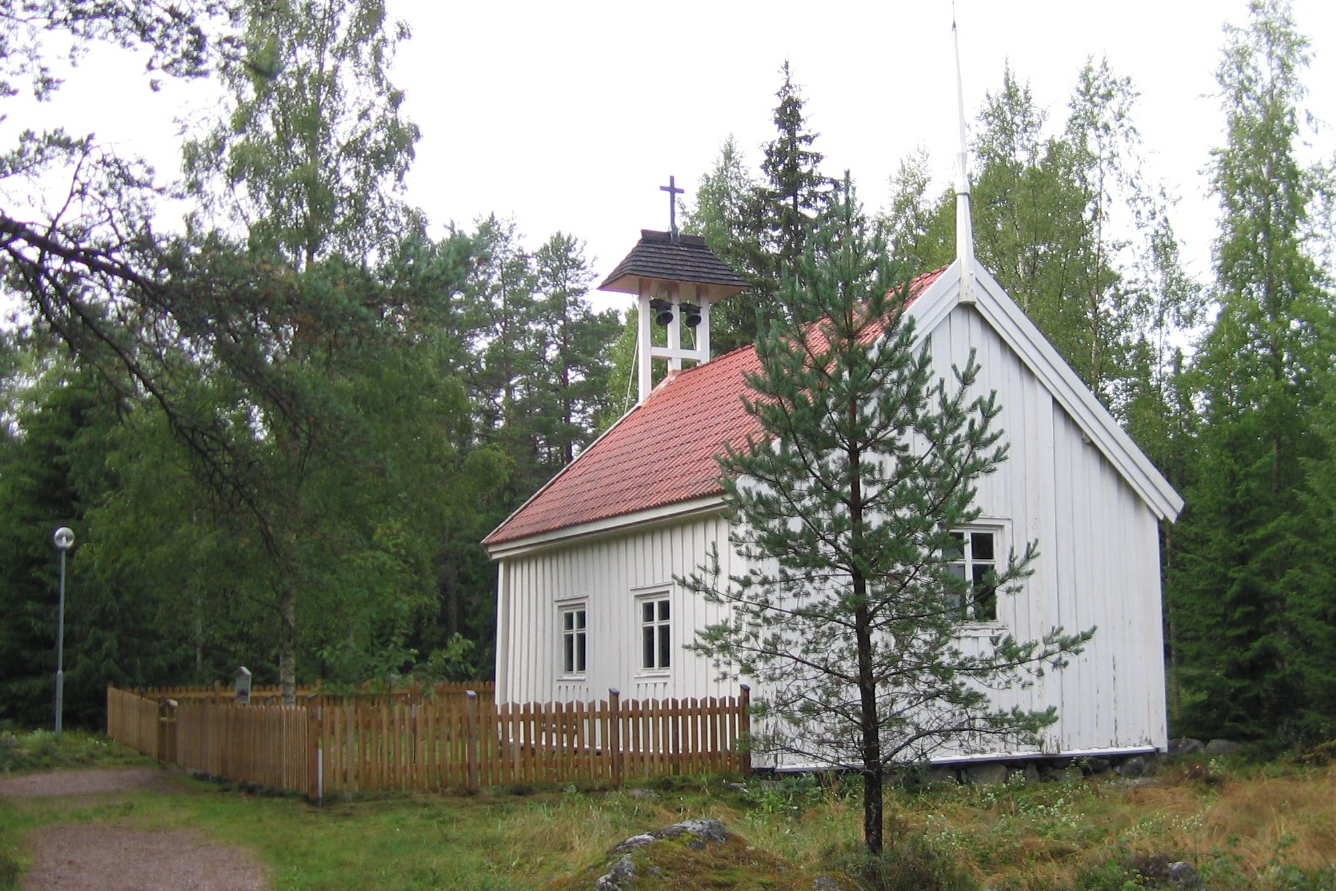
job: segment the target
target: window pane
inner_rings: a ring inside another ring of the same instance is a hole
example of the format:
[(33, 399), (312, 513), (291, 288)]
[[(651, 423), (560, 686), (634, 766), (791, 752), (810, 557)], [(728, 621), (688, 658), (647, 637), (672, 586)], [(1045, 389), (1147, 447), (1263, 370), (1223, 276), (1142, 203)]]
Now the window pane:
[(653, 622), (654, 618), (654, 603), (651, 601), (646, 601), (642, 603), (642, 622), (647, 624)]
[(994, 558), (994, 538), (992, 533), (984, 532), (973, 532), (971, 538), (972, 556), (974, 560), (992, 562)]
[(574, 626), (574, 613), (571, 611), (566, 611), (562, 613), (563, 624), (563, 628), (566, 632), (572, 630)]
[(976, 587), (974, 594), (975, 600), (973, 613), (975, 621), (995, 621), (997, 617), (997, 600), (995, 587)]
[(659, 660), (656, 667), (662, 668), (666, 668), (670, 666), (670, 628), (665, 625), (658, 627), (659, 649)]
[(582, 633), (576, 637), (575, 670), (580, 672), (584, 672), (586, 668), (586, 636)]
[(579, 629), (584, 629), (586, 626), (586, 611), (582, 609), (574, 611), (574, 628)]
[(566, 636), (563, 641), (564, 647), (563, 670), (567, 673), (572, 673), (575, 669), (574, 654), (574, 641), (572, 637)]
[(669, 601), (665, 599), (665, 600), (658, 601), (658, 618), (661, 622), (669, 620)]
[(655, 650), (654, 629), (650, 626), (645, 626), (643, 630), (642, 668), (651, 668), (655, 667), (654, 662)]
[(960, 560), (964, 558), (964, 533), (954, 532), (950, 534), (954, 542), (953, 546), (949, 547), (945, 550), (943, 555), (945, 560), (949, 561)]

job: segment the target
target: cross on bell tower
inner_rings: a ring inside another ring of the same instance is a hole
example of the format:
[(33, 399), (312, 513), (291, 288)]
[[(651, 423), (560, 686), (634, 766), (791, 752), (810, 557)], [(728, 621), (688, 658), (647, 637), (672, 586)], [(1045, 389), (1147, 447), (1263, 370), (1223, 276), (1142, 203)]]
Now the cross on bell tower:
[(659, 187), (661, 191), (669, 192), (670, 198), (670, 232), (672, 241), (676, 243), (680, 241), (680, 235), (676, 221), (676, 201), (677, 195), (684, 194), (684, 190), (675, 186), (675, 177), (670, 174), (670, 181), (668, 185)]
[[(640, 241), (598, 288), (602, 290), (634, 294), (638, 299), (638, 343), (637, 358), (640, 402), (648, 398), (653, 386), (652, 366), (655, 361), (666, 363), (669, 374), (681, 370), (684, 361), (699, 364), (710, 360), (709, 321), (711, 305), (748, 288), (748, 282), (710, 251), (702, 237), (679, 234), (676, 222), (676, 196), (683, 193), (671, 175), (669, 185), (658, 187), (670, 195), (670, 232), (642, 230)], [(653, 345), (652, 326), (655, 322), (666, 329), (666, 346)], [(683, 344), (683, 327), (695, 332), (689, 348)]]

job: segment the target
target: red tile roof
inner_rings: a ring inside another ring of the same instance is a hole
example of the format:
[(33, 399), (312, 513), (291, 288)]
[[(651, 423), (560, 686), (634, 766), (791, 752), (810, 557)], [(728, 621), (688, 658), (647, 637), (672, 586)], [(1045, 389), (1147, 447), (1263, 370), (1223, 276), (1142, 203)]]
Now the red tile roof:
[[(760, 432), (759, 423), (744, 410), (745, 373), (761, 371), (755, 348), (749, 345), (679, 373), (660, 384), (649, 397), (596, 441), (483, 541), (484, 546), (493, 546), (591, 522), (723, 493), (716, 457), (729, 445), (742, 446), (748, 435)], [(924, 292), (945, 270), (939, 270), (919, 277), (910, 285), (911, 300)]]

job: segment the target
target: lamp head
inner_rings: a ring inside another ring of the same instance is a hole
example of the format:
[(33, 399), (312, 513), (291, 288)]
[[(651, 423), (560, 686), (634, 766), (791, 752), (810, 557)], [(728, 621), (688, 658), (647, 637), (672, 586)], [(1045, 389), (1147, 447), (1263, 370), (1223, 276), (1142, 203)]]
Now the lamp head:
[(62, 526), (55, 531), (53, 538), (54, 543), (57, 548), (62, 551), (66, 551), (73, 547), (75, 539), (74, 533), (70, 528)]

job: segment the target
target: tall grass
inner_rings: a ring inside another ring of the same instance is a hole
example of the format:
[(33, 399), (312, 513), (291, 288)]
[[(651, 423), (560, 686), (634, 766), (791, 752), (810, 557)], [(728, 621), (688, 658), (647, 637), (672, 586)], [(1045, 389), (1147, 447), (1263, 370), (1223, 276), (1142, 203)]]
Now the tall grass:
[[(690, 817), (715, 816), (755, 847), (811, 870), (831, 868), (832, 859), (857, 848), (862, 815), (856, 787), (806, 778), (731, 784), (721, 779), (661, 781), (638, 790), (519, 789), (476, 796), (428, 795), (359, 798), (316, 807), (295, 796), (266, 796), (182, 778), (172, 793), (139, 792), (75, 799), (0, 800), (0, 889), (5, 881), (4, 862), (21, 863), (25, 834), (40, 825), (80, 820), (120, 823), (148, 829), (193, 826), (222, 842), (252, 850), (268, 865), (275, 890), (348, 891), (373, 887), (425, 891), (531, 891), (601, 862), (609, 848), (630, 836)], [(1187, 861), (1200, 870), (1212, 891), (1333, 891), (1336, 887), (1336, 767), (1233, 767), (1202, 761), (1170, 768), (1149, 785), (1102, 779), (1024, 786), (946, 787), (920, 793), (893, 790), (886, 800), (894, 838), (939, 873), (993, 891), (1109, 891), (1162, 886), (1164, 870), (1171, 861)], [(887, 869), (882, 882), (899, 881)]]

